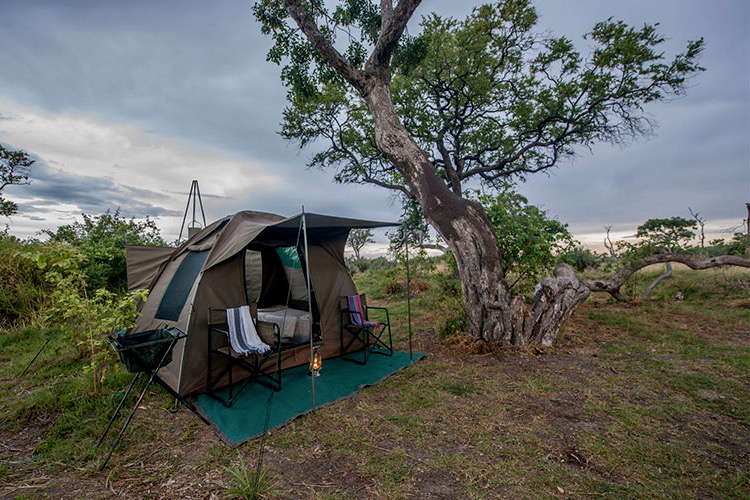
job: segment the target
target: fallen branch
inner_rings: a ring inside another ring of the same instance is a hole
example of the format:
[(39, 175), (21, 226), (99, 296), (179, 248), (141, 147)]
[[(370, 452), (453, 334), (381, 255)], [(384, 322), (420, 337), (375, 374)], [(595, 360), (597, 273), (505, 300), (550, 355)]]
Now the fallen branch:
[[(629, 277), (639, 270), (651, 265), (661, 263), (680, 263), (694, 270), (702, 270), (730, 265), (741, 267), (750, 268), (750, 259), (729, 255), (718, 256), (705, 259), (701, 259), (691, 255), (667, 253), (648, 256), (631, 263), (619, 271), (612, 277), (608, 279), (582, 279), (582, 283), (593, 292), (604, 292), (608, 293), (617, 300), (623, 302), (629, 301), (628, 297), (621, 293), (620, 289)], [(658, 282), (650, 284), (651, 290)], [(663, 279), (668, 276), (663, 275), (659, 277)]]

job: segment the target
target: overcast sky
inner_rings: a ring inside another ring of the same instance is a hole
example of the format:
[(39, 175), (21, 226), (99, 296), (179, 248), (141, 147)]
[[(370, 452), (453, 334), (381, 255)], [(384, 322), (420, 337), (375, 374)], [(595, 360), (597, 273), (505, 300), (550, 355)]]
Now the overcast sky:
[[(119, 207), (126, 216), (154, 216), (167, 240), (177, 236), (191, 179), (199, 180), (209, 221), (243, 209), (293, 215), (304, 204), (308, 211), (394, 221), (401, 211), (389, 192), (373, 187), (333, 184), (331, 173), (305, 169), (311, 150), (300, 150), (277, 135), (285, 98), (278, 67), (265, 60), (270, 43), (251, 14), (251, 1), (67, 1), (3, 0), (0, 11), (0, 144), (28, 151), (35, 159), (31, 185), (6, 188), (5, 195), (19, 203), (21, 212), (8, 221), (12, 233), (25, 237), (72, 220), (83, 212), (95, 214)], [(616, 235), (632, 234), (636, 225), (650, 217), (689, 216), (688, 205), (703, 214), (713, 232), (742, 224), (745, 202), (750, 200), (750, 3), (746, 0), (636, 0), (538, 1), (541, 28), (573, 38), (585, 50), (581, 36), (597, 22), (611, 16), (635, 25), (659, 21), (669, 55), (684, 48), (686, 41), (704, 36), (707, 44), (700, 63), (708, 69), (691, 81), (687, 96), (647, 108), (658, 124), (656, 136), (623, 146), (600, 145), (545, 175), (538, 175), (520, 188), (529, 199), (563, 221), (584, 243), (600, 242), (602, 226), (612, 224)], [(424, 1), (415, 18), (433, 12), (463, 18), (477, 2)]]

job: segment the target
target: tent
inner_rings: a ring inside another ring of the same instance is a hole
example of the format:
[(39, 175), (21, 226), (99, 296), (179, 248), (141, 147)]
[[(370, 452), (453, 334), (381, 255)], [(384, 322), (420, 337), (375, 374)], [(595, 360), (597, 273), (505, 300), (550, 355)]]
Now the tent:
[[(186, 332), (187, 337), (175, 346), (171, 363), (159, 372), (159, 377), (178, 394), (185, 395), (205, 392), (207, 377), (208, 308), (230, 308), (254, 303), (263, 314), (276, 314), (288, 304), (290, 312), (311, 310), (313, 335), (322, 338), (321, 352), (324, 359), (340, 355), (340, 297), (356, 293), (356, 287), (345, 265), (344, 256), (345, 243), (352, 228), (376, 228), (396, 225), (392, 223), (361, 220), (307, 213), (287, 218), (263, 212), (243, 211), (212, 223), (176, 249), (155, 247), (131, 246), (126, 248), (129, 290), (148, 288), (150, 294), (129, 334), (152, 329), (175, 326)], [(309, 363), (310, 348), (299, 347), (282, 353), (282, 367), (286, 368)], [(310, 292), (308, 295), (306, 266), (309, 265)], [(307, 256), (302, 241), (305, 236), (307, 240)]]

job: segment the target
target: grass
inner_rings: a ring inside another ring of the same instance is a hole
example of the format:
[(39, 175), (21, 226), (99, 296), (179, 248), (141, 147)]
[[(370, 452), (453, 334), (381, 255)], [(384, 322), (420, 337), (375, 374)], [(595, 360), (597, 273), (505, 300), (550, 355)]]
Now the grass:
[(269, 474), (267, 470), (249, 470), (241, 454), (238, 454), (238, 463), (229, 467), (222, 467), (231, 477), (232, 483), (227, 489), (227, 493), (232, 497), (244, 500), (261, 500), (275, 496), (277, 496), (282, 493), (277, 486), (276, 480)]
[[(263, 472), (276, 486), (265, 490), (267, 497), (327, 499), (384, 498), (633, 498), (637, 499), (750, 498), (750, 304), (747, 273), (727, 273), (728, 285), (717, 272), (690, 273), (676, 268), (674, 276), (657, 287), (651, 300), (632, 305), (611, 303), (606, 296), (593, 296), (563, 329), (558, 345), (551, 351), (500, 347), (491, 353), (477, 354), (432, 332), (456, 311), (445, 303), (445, 278), (422, 276), (427, 286), (413, 301), (416, 350), (431, 352), (428, 358), (351, 397), (297, 419), (267, 436)], [(157, 387), (148, 395), (105, 474), (95, 471), (102, 453), (93, 447), (130, 376), (118, 371), (107, 378), (102, 395), (91, 393), (92, 382), (63, 329), (28, 329), (0, 333), (0, 492), (2, 498), (105, 498), (114, 494), (137, 498), (229, 496), (228, 489), (241, 483), (231, 469), (250, 482), (260, 446), (257, 440), (231, 451), (185, 409), (172, 413), (172, 401)], [(357, 278), (373, 303), (390, 307), (397, 346), (407, 348), (404, 295), (386, 295), (382, 277), (366, 274)], [(22, 380), (16, 376), (49, 336), (53, 341)], [(636, 294), (650, 282), (646, 272), (638, 278)], [(247, 474), (243, 474), (237, 463), (246, 464)]]

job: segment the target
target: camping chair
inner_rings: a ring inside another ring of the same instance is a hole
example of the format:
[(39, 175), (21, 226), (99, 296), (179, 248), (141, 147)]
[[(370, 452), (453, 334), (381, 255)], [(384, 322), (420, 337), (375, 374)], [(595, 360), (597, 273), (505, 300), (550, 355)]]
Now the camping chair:
[[(370, 352), (391, 356), (393, 352), (389, 312), (385, 307), (367, 306), (365, 294), (341, 297), (341, 319), (340, 342), (342, 356), (350, 352), (355, 345), (362, 345), (363, 361), (353, 359), (341, 358), (361, 364), (366, 364)], [(385, 313), (385, 321), (370, 321), (369, 310), (377, 310)], [(351, 336), (349, 342), (345, 344), (345, 335), (347, 331)], [(387, 344), (384, 338), (387, 329)]]
[[(208, 351), (207, 394), (227, 407), (231, 407), (236, 398), (250, 382), (256, 381), (276, 391), (280, 390), (282, 385), (281, 374), (281, 357), (282, 345), (279, 341), (280, 333), (278, 325), (256, 320), (257, 308), (253, 306), (242, 306), (248, 309), (246, 317), (250, 324), (240, 321), (234, 328), (230, 328), (226, 308), (208, 308)], [(268, 349), (242, 349), (247, 346), (247, 342), (235, 337), (240, 333), (247, 338), (253, 335), (248, 330), (254, 330), (258, 340), (265, 344)], [(233, 373), (236, 366), (246, 370), (250, 374), (238, 389), (233, 388)], [(228, 374), (229, 398), (225, 399), (218, 395), (213, 388)], [(218, 355), (226, 361), (226, 368), (216, 376), (212, 376), (213, 357)], [(273, 366), (273, 370), (264, 367), (272, 356), (276, 356), (276, 362)], [(229, 311), (242, 312), (230, 309)]]

